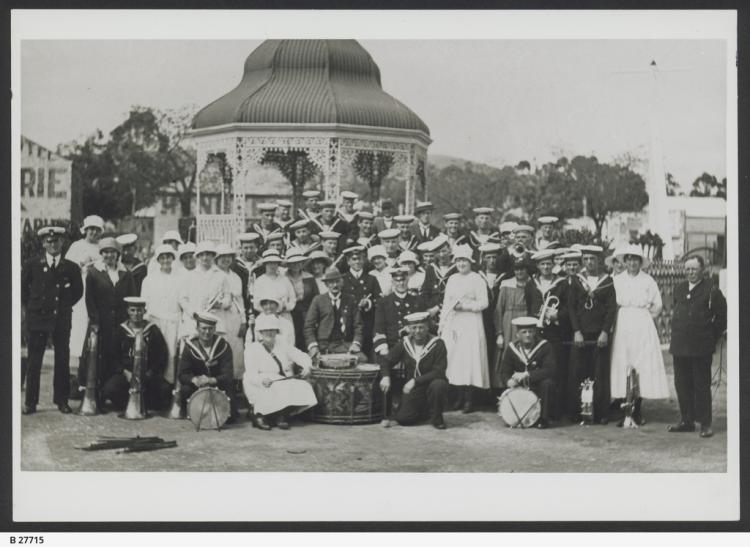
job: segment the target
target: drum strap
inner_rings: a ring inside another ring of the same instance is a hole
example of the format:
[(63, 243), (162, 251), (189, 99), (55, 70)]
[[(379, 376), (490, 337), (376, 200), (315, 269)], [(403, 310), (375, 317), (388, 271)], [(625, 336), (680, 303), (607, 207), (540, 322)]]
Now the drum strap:
[(264, 346), (263, 346), (278, 366), (279, 370), (279, 372), (282, 376), (286, 376), (283, 369), (283, 366), (281, 362), (275, 354), (270, 350)]

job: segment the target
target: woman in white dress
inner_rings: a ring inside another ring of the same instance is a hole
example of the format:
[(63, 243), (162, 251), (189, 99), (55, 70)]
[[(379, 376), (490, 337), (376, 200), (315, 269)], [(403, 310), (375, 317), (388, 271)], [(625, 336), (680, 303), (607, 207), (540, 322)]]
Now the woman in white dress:
[(216, 248), (216, 264), (223, 278), (222, 285), (222, 293), (220, 298), (221, 306), (213, 312), (219, 319), (224, 328), (224, 336), (232, 349), (234, 377), (235, 381), (241, 380), (245, 371), (243, 354), (244, 350), (244, 342), (247, 326), (245, 318), (245, 313), (242, 290), (242, 282), (239, 276), (230, 269), (235, 257), (235, 251), (227, 244), (219, 244)]
[(392, 292), (392, 277), (387, 262), (387, 253), (385, 249), (382, 245), (374, 245), (367, 250), (368, 260), (374, 268), (369, 271), (369, 275), (375, 277), (380, 287), (382, 297), (386, 296)]
[(669, 391), (659, 338), (654, 321), (662, 311), (662, 299), (658, 286), (653, 278), (640, 269), (648, 265), (648, 258), (644, 256), (639, 245), (631, 245), (617, 251), (617, 258), (625, 264), (626, 270), (613, 277), (618, 307), (612, 352), (611, 369), (611, 394), (613, 398), (626, 398), (627, 375), (631, 366), (638, 372), (640, 396), (635, 402), (633, 416), (635, 422), (640, 425), (644, 423), (641, 411), (641, 399), (661, 399), (669, 397)]
[(179, 294), (180, 286), (178, 279), (179, 274), (174, 271), (172, 266), (175, 259), (175, 253), (171, 246), (162, 244), (156, 249), (155, 258), (159, 265), (159, 269), (148, 274), (144, 279), (141, 290), (141, 296), (146, 302), (147, 318), (159, 328), (166, 342), (168, 353), (168, 361), (164, 373), (164, 379), (172, 385), (175, 381), (175, 358), (180, 318)]
[(445, 343), (447, 351), (447, 369), (446, 374), (450, 384), (463, 387), (463, 413), (473, 412), (473, 388), (488, 389), (490, 385), (485, 332), (482, 313), (489, 305), (486, 283), (479, 274), (470, 270), (473, 261), (471, 248), (467, 245), (458, 245), (454, 251), (454, 256), (457, 272), (448, 279), (440, 317), (439, 334)]
[(295, 307), (297, 299), (294, 287), (289, 279), (280, 269), (282, 259), (279, 253), (275, 250), (269, 249), (264, 252), (262, 256), (262, 260), (265, 269), (265, 273), (258, 277), (255, 282), (253, 287), (254, 293), (253, 304), (257, 313), (263, 312), (260, 302), (261, 297), (268, 296), (272, 296), (279, 302), (280, 306), (278, 315), (292, 322), (291, 311)]
[[(84, 285), (90, 267), (101, 258), (99, 250), (98, 242), (103, 230), (104, 223), (102, 218), (96, 215), (90, 215), (84, 219), (81, 229), (84, 238), (73, 242), (67, 252), (65, 258), (74, 262), (80, 267)], [(72, 308), (72, 321), (69, 347), (71, 360), (80, 359), (83, 353), (83, 348), (89, 321), (84, 296)]]
[[(304, 411), (316, 405), (317, 399), (311, 385), (303, 379), (310, 375), (312, 363), (308, 355), (277, 337), (279, 330), (278, 319), (272, 315), (259, 315), (256, 321), (256, 329), (261, 340), (247, 345), (244, 353), (246, 370), (243, 381), (246, 396), (253, 407), (253, 425), (264, 430), (270, 430), (271, 426), (266, 419), (281, 429), (289, 429), (288, 417)], [(300, 374), (295, 374), (295, 365), (301, 369)]]

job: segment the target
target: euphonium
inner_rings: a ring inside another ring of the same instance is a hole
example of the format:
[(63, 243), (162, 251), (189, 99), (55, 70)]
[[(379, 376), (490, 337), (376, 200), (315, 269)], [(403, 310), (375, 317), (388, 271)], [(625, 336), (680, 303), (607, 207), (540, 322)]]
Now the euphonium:
[(547, 316), (548, 312), (553, 309), (557, 309), (559, 305), (559, 298), (551, 294), (548, 294), (545, 299), (542, 307), (541, 308), (537, 323), (537, 327), (542, 328), (550, 324), (550, 320)]
[(85, 391), (78, 414), (86, 416), (91, 416), (100, 414), (97, 402), (98, 360), (98, 334), (92, 328), (89, 333), (86, 382)]
[(184, 343), (184, 339), (181, 338), (178, 342), (174, 362), (174, 384), (172, 402), (172, 406), (169, 413), (169, 417), (172, 419), (182, 419), (182, 405), (180, 389), (181, 389), (179, 378), (179, 363)]
[(143, 378), (144, 372), (143, 368), (144, 356), (144, 340), (143, 329), (135, 331), (133, 355), (133, 367), (130, 384), (128, 403), (123, 418), (131, 420), (137, 420), (146, 418), (144, 399)]
[(522, 243), (516, 243), (512, 245), (511, 244), (509, 252), (511, 256), (515, 259), (520, 259), (526, 254), (527, 250)]
[(636, 406), (636, 400), (640, 397), (639, 378), (637, 370), (634, 367), (630, 366), (627, 371), (626, 394), (626, 401), (621, 406), (623, 409), (625, 414), (623, 424), (623, 428), (638, 428), (638, 425), (633, 417)]

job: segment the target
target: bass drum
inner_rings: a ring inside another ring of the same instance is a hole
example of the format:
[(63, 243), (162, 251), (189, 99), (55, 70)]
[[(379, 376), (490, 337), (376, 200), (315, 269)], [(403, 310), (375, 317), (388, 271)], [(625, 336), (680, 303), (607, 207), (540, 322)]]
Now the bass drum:
[(188, 401), (187, 406), (188, 417), (195, 426), (197, 431), (204, 429), (212, 429), (219, 430), (226, 422), (229, 418), (230, 414), (230, 401), (228, 396), (222, 391), (215, 387), (203, 387), (195, 391)]
[(521, 387), (517, 387), (506, 390), (498, 399), (498, 414), (509, 427), (514, 428), (526, 428), (533, 427), (539, 419), (541, 414), (541, 401), (537, 395), (529, 389)]

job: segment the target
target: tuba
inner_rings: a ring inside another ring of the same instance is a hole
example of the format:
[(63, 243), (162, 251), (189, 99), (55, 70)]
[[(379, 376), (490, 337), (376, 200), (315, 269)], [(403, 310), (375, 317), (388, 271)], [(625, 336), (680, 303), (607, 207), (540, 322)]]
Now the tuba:
[(537, 327), (542, 328), (550, 324), (550, 320), (547, 316), (548, 312), (553, 309), (557, 309), (559, 305), (559, 299), (556, 295), (548, 294), (545, 298), (544, 302), (540, 310), (540, 313), (537, 322)]
[(184, 344), (184, 339), (180, 338), (178, 341), (176, 354), (174, 360), (174, 384), (172, 401), (172, 405), (169, 414), (169, 418), (174, 419), (182, 419), (182, 403), (180, 390), (181, 390), (179, 379), (179, 364)]
[(144, 375), (144, 349), (145, 345), (143, 331), (141, 328), (135, 332), (133, 355), (133, 368), (130, 385), (128, 402), (123, 418), (131, 420), (138, 420), (146, 418), (144, 399), (143, 377)]
[(85, 393), (79, 409), (78, 414), (85, 416), (92, 416), (100, 414), (97, 402), (98, 362), (98, 334), (91, 328), (89, 334)]
[(636, 400), (640, 397), (639, 378), (638, 373), (634, 367), (629, 366), (627, 371), (626, 394), (626, 401), (621, 406), (624, 412), (623, 428), (638, 428), (638, 425), (633, 417), (636, 406)]

